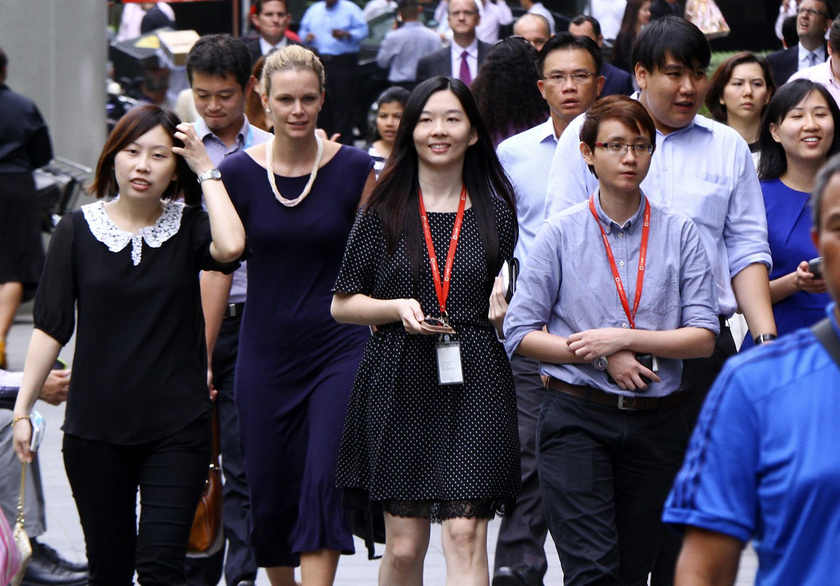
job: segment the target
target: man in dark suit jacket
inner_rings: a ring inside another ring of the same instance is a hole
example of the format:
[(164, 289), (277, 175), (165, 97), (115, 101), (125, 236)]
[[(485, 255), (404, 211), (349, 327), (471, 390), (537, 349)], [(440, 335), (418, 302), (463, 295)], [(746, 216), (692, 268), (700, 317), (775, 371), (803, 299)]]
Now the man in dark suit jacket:
[(480, 17), (475, 0), (450, 0), (448, 10), (448, 21), (453, 34), (451, 46), (424, 57), (418, 61), (416, 79), (418, 83), (433, 76), (441, 75), (459, 78), (469, 85), (476, 76), (479, 68), (491, 46), (478, 40), (475, 31)]
[(273, 50), (281, 48), (289, 44), (300, 44), (293, 33), (287, 29), (292, 18), (287, 9), (285, 0), (255, 0), (255, 12), (251, 18), (252, 24), (260, 31), (260, 37), (244, 39), (250, 53), (252, 64), (256, 62), (260, 56), (266, 55)]
[[(631, 77), (629, 73), (604, 61), (601, 68), (600, 73), (606, 79), (599, 97), (617, 94), (631, 95), (634, 91)], [(595, 18), (589, 15), (579, 15), (570, 22), (569, 33), (575, 36), (584, 36), (594, 40), (600, 50), (604, 44), (600, 24)]]
[(799, 43), (795, 46), (772, 53), (767, 56), (767, 61), (777, 86), (784, 84), (794, 73), (802, 69), (824, 62), (828, 58), (825, 43), (825, 33), (830, 25), (832, 16), (831, 7), (825, 0), (803, 0), (800, 4), (797, 19), (797, 31), (799, 38)]

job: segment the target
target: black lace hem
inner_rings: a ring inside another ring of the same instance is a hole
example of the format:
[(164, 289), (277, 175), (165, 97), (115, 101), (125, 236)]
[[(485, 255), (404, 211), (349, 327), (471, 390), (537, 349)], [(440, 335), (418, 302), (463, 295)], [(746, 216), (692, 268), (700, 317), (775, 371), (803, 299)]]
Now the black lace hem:
[(470, 518), (491, 519), (498, 514), (503, 516), (507, 503), (496, 499), (476, 499), (474, 500), (435, 501), (411, 501), (387, 500), (382, 502), (384, 511), (395, 516), (403, 517), (426, 518), (435, 523), (439, 523), (448, 519), (459, 518)]

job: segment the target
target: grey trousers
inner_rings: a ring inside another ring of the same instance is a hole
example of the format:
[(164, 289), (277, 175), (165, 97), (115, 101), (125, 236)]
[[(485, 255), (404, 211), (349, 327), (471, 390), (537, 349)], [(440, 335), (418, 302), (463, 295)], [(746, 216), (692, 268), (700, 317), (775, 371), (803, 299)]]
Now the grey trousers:
[[(17, 507), (20, 485), (21, 465), (14, 452), (11, 423), (13, 419), (13, 411), (6, 409), (0, 409), (0, 472), (0, 506), (10, 526), (14, 525), (17, 514)], [(44, 533), (46, 529), (44, 498), (39, 463), (37, 454), (32, 463), (28, 466), (25, 481), (24, 512), (24, 526), (29, 538), (36, 537)]]

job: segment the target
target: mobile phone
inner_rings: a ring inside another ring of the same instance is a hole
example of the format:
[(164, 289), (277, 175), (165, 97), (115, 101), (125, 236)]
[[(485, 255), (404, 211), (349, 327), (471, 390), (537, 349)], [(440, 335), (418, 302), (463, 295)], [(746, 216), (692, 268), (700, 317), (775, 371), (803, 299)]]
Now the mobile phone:
[(448, 325), (442, 318), (439, 318), (430, 316), (426, 316), (423, 321), (426, 324), (433, 327), (444, 327)]
[(32, 434), (30, 444), (30, 451), (37, 452), (44, 435), (46, 424), (45, 420), (38, 411), (33, 410), (30, 415), (30, 421), (32, 430)]
[(808, 261), (808, 267), (809, 271), (813, 274), (815, 279), (823, 279), (822, 269), (822, 265), (823, 261), (822, 257), (817, 257)]

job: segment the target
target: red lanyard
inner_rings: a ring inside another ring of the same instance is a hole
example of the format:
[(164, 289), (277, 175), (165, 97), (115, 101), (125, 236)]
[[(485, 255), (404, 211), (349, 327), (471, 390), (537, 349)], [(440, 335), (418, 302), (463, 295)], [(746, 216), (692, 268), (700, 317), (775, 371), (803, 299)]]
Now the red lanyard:
[(456, 250), (463, 220), (467, 196), (465, 185), (461, 191), (459, 205), (453, 228), (445, 266), (443, 282), (441, 280), (438, 264), (427, 215), (423, 201), (422, 191), (418, 190), (419, 211), (430, 262), (431, 271), (442, 316), (446, 316), (446, 304), (449, 291), (451, 274)]
[(643, 286), (648, 239), (650, 226), (650, 206), (645, 196), (643, 196), (645, 205), (638, 269), (635, 293), (634, 305), (631, 313), (625, 290), (605, 231), (598, 217), (594, 201), (594, 193), (589, 199), (589, 208), (601, 232), (606, 253), (611, 266), (612, 273), (618, 294), (631, 328), (635, 328), (635, 318), (639, 305)]

